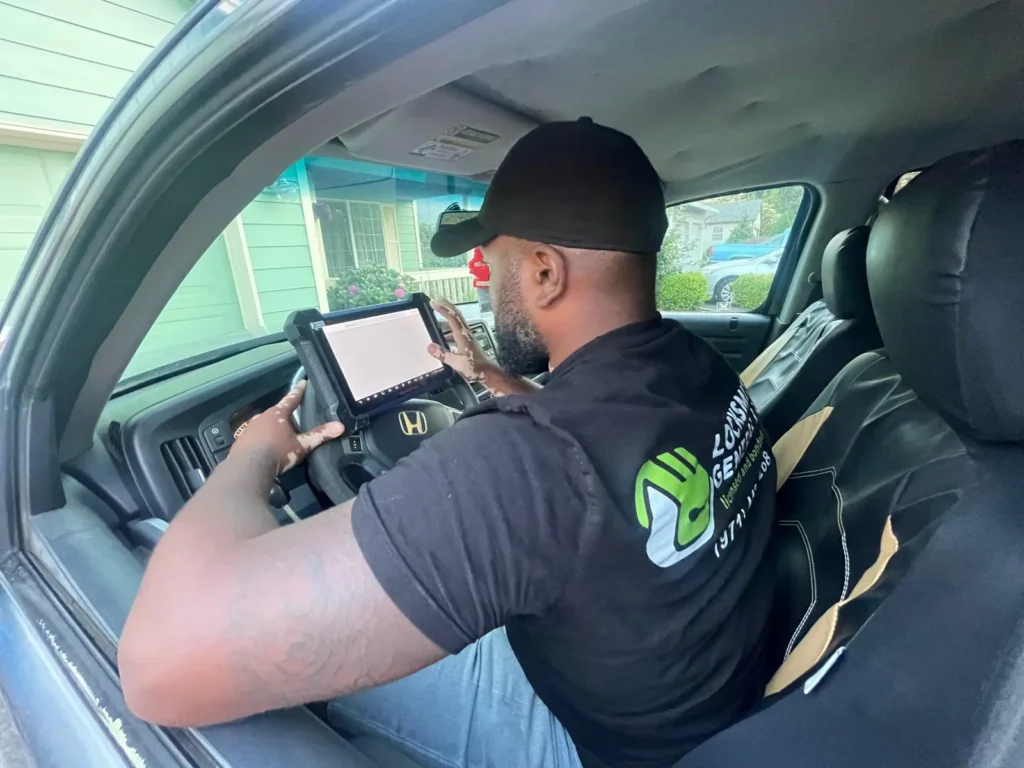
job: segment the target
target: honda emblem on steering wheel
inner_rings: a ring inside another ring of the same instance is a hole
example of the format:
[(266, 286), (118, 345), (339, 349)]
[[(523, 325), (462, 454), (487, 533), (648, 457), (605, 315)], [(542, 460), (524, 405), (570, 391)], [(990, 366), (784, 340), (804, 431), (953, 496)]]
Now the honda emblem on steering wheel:
[(421, 436), (426, 434), (427, 430), (427, 421), (425, 415), (422, 411), (401, 411), (399, 414), (399, 420), (402, 431), (406, 436)]

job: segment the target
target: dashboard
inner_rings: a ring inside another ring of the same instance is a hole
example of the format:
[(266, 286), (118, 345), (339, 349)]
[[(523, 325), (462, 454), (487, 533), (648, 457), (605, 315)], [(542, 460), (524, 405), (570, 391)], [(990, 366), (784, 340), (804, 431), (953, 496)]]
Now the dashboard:
[[(107, 404), (98, 431), (97, 449), (74, 461), (69, 468), (74, 477), (109, 502), (123, 523), (148, 516), (169, 520), (199, 488), (255, 416), (278, 401), (287, 391), (299, 362), (293, 346), (286, 341), (274, 342), (116, 396)], [(317, 513), (326, 503), (308, 483), (305, 466), (286, 472), (279, 482), (287, 501), (285, 522)], [(490, 328), (482, 320), (469, 323), (472, 333), (486, 353), (493, 357), (495, 346)], [(363, 452), (362, 435), (357, 432), (341, 437), (346, 453), (359, 454)], [(455, 393), (449, 390), (428, 395), (454, 408), (463, 407)], [(474, 383), (479, 399), (486, 399), (490, 394)], [(442, 325), (446, 338), (452, 345), (451, 333)]]

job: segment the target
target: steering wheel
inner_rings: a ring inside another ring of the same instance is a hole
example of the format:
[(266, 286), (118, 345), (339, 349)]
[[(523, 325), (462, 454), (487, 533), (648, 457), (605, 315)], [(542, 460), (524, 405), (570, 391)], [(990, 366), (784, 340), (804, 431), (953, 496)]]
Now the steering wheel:
[[(357, 451), (350, 440), (356, 436), (347, 434), (316, 449), (307, 459), (311, 481), (336, 504), (342, 503), (354, 497), (353, 485), (377, 477), (390, 469), (402, 458), (413, 452), (423, 441), (453, 424), (460, 412), (440, 402), (414, 398), (373, 416), (359, 434)], [(317, 402), (315, 387), (308, 386), (302, 403), (292, 416), (299, 432), (310, 431), (329, 419)], [(451, 388), (457, 394), (465, 409), (480, 402), (478, 396), (468, 382), (459, 375)], [(293, 377), (292, 387), (307, 376), (301, 366)]]

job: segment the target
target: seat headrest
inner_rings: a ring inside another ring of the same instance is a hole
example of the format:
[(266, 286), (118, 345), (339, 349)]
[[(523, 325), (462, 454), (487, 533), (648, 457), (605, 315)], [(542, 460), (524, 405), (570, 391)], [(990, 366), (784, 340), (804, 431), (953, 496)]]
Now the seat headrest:
[(870, 235), (867, 257), (867, 275), (878, 326), (891, 361), (920, 398), (957, 429), (984, 441), (1024, 442), (1024, 141), (1014, 141), (986, 149), (953, 155), (923, 172), (883, 207)]
[(822, 260), (821, 283), (825, 304), (834, 316), (841, 319), (848, 319), (871, 316), (873, 312), (866, 276), (866, 251), (870, 230), (869, 226), (859, 226), (839, 232), (829, 241), (823, 253)]

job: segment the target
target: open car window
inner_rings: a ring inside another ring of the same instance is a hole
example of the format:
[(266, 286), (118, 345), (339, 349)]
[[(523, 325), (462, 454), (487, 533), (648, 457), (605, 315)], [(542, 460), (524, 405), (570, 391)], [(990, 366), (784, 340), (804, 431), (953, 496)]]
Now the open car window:
[(454, 202), (465, 208), (479, 208), (486, 188), (483, 184), (452, 176), (364, 162), (324, 157), (306, 157), (287, 169), (233, 220), (196, 263), (159, 316), (124, 373), (123, 380), (224, 347), (281, 332), (285, 318), (294, 310), (315, 307), (323, 312), (395, 301), (416, 290), (463, 305), (469, 317), (481, 312), (467, 256), (441, 260), (430, 253), (429, 244), (439, 214)]
[(804, 186), (792, 185), (726, 195), (674, 205), (668, 209), (669, 227), (658, 261), (658, 306), (661, 311), (746, 312), (760, 308), (767, 297), (806, 194)]

